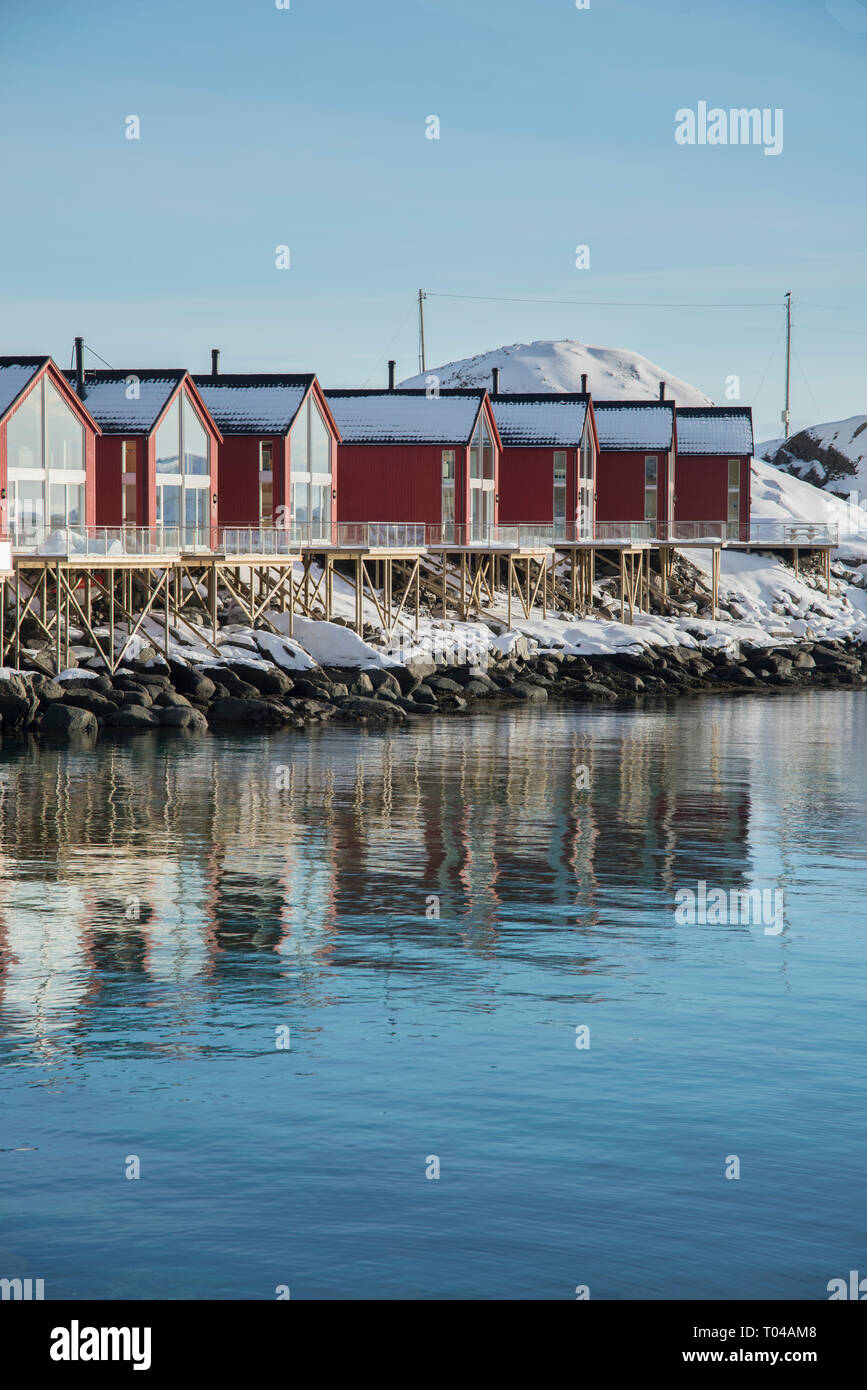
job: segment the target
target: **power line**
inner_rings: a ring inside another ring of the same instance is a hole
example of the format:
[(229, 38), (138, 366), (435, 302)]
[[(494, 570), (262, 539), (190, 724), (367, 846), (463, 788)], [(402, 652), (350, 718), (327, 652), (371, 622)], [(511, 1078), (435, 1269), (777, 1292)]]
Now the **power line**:
[(609, 307), (663, 309), (752, 309), (779, 308), (779, 302), (729, 303), (667, 303), (611, 301), (579, 301), (567, 299), (558, 299), (459, 294), (455, 293), (424, 291), (425, 297), (434, 297), (476, 301), (560, 305), (566, 305), (584, 307)]

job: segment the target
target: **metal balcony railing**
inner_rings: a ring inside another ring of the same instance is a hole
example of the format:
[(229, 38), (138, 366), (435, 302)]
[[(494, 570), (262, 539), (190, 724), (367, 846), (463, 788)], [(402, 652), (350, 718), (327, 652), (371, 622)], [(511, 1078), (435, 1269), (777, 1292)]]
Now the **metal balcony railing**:
[[(9, 535), (13, 553), (57, 558), (88, 557), (124, 558), (130, 556), (156, 556), (180, 553), (186, 528), (160, 526), (151, 528), (123, 527), (63, 527), (57, 528), (18, 526), (11, 528)], [(205, 546), (209, 540), (205, 531)]]

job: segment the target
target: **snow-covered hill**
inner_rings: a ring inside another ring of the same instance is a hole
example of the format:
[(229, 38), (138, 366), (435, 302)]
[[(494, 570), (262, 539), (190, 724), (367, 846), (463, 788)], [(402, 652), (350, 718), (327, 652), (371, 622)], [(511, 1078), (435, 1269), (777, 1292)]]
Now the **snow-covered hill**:
[(684, 406), (698, 406), (712, 403), (707, 395), (639, 354), (625, 349), (592, 347), (571, 340), (557, 341), (541, 340), (527, 344), (515, 344), (439, 366), (401, 382), (402, 387), (424, 387), (427, 376), (435, 375), (442, 387), (485, 386), (490, 389), (492, 367), (499, 366), (501, 390), (509, 392), (555, 391), (580, 392), (582, 372), (587, 374), (590, 392), (600, 400), (621, 398), (658, 399), (660, 381), (665, 381), (667, 397)]
[(851, 492), (858, 492), (862, 497), (867, 491), (867, 415), (857, 415), (844, 420), (811, 426), (786, 440), (761, 450), (763, 456), (772, 460), (779, 468), (840, 497), (848, 497)]

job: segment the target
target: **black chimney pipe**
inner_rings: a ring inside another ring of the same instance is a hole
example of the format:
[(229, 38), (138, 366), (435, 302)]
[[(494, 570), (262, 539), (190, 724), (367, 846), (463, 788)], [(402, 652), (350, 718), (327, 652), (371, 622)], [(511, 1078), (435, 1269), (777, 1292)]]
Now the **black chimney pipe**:
[(581, 390), (582, 394), (588, 394), (588, 373), (581, 373)]
[(83, 337), (75, 337), (74, 342), (75, 370), (75, 390), (80, 399), (84, 401), (86, 392), (85, 390), (83, 356)]
[(393, 360), (389, 360), (388, 365), (388, 387), (389, 391), (395, 391), (395, 374), (396, 362)]
[(213, 348), (211, 351), (211, 374), (214, 378), (219, 375), (219, 363), (220, 353), (219, 349)]
[(660, 401), (664, 401), (666, 397), (665, 398), (666, 385), (665, 381), (660, 381), (659, 386), (659, 397)]
[(492, 393), (496, 395), (500, 393), (500, 368), (496, 366), (492, 368)]

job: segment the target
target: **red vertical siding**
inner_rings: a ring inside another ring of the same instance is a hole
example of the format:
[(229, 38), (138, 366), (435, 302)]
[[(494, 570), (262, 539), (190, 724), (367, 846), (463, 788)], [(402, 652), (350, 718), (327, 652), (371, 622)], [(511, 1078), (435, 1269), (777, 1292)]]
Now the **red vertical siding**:
[[(427, 524), (439, 524), (441, 520), (441, 489), (442, 445), (350, 445), (341, 443), (337, 449), (339, 474), (337, 517), (340, 522), (380, 521), (385, 522), (423, 522)], [(468, 491), (466, 450), (456, 449), (456, 511), (460, 504), (460, 496)], [(460, 475), (462, 458), (463, 486)]]
[[(218, 495), (218, 518), (220, 526), (259, 527), (259, 478), (260, 440), (258, 436), (240, 436), (226, 435), (218, 451), (219, 460), (216, 491)], [(272, 440), (272, 457), (276, 463), (279, 457), (280, 440)]]
[(123, 441), (119, 436), (103, 435), (96, 441), (95, 458), (92, 481), (88, 484), (86, 501), (88, 524), (91, 524), (91, 497), (93, 509), (92, 524), (103, 527), (116, 527), (122, 525), (122, 471)]
[(725, 521), (727, 517), (728, 493), (728, 460), (735, 457), (739, 459), (740, 504), (740, 521), (742, 525), (749, 521), (751, 493), (750, 457), (733, 455), (717, 456), (680, 455), (677, 464), (675, 519), (687, 521)]
[[(504, 447), (500, 461), (499, 480), (499, 518), (504, 523), (533, 522), (549, 524), (553, 523), (553, 479), (554, 453), (564, 451), (548, 445), (540, 447)], [(566, 449), (566, 497), (567, 521), (574, 521), (577, 515), (579, 450)]]
[[(599, 453), (596, 463), (596, 520), (601, 521), (642, 521), (644, 516), (645, 458), (654, 455), (658, 461), (657, 494), (657, 520), (670, 521), (668, 482), (671, 459), (671, 451), (648, 449), (639, 451), (604, 450)], [(677, 487), (681, 480), (678, 474)]]

